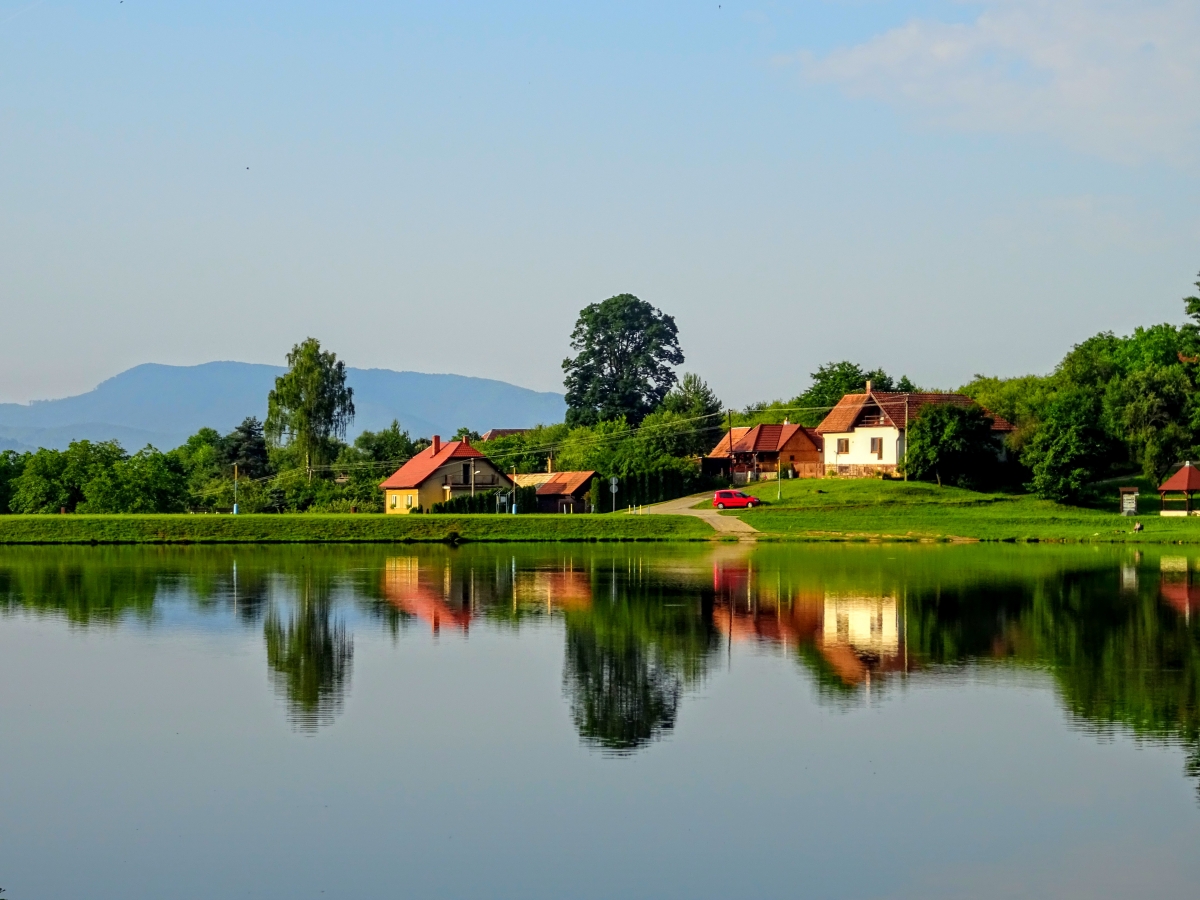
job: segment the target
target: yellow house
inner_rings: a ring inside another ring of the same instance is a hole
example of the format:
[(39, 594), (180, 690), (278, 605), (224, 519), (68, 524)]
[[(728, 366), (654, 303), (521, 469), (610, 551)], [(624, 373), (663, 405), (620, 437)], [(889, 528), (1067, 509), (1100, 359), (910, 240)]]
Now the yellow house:
[(408, 514), (419, 508), (427, 512), (433, 504), (443, 502), (454, 497), (477, 492), (512, 488), (511, 480), (466, 440), (442, 443), (439, 436), (434, 435), (432, 444), (407, 462), (380, 485), (385, 494), (385, 512), (389, 514)]

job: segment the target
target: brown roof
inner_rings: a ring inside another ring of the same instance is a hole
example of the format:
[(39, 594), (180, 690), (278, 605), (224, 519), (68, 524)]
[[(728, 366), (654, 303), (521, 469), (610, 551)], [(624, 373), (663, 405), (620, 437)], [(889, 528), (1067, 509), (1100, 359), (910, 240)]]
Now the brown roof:
[(540, 473), (517, 474), (511, 477), (518, 487), (538, 487), (554, 478), (557, 473), (539, 472)]
[(1158, 488), (1159, 492), (1178, 491), (1200, 491), (1200, 471), (1189, 462), (1185, 462), (1181, 468)]
[[(380, 489), (399, 489), (416, 488), (452, 460), (486, 458), (482, 453), (471, 446), (467, 440), (455, 441), (441, 443), (439, 438), (435, 435), (434, 443), (413, 457), (387, 479), (380, 484)], [(501, 476), (507, 478), (501, 471)]]
[(480, 438), (481, 442), (485, 442), (493, 440), (500, 437), (525, 433), (531, 429), (524, 428), (493, 428), (485, 432)]
[(720, 440), (717, 445), (709, 455), (710, 458), (728, 458), (731, 454), (731, 435), (732, 437), (732, 446), (736, 446), (737, 442), (749, 432), (752, 428), (748, 427), (739, 426), (732, 428), (730, 432), (723, 436)]
[(778, 452), (799, 434), (811, 441), (811, 438), (802, 426), (791, 424), (760, 424), (753, 427), (734, 444), (734, 453)]
[(588, 484), (595, 475), (595, 471), (565, 471), (553, 473), (551, 479), (540, 485), (537, 489), (537, 496), (564, 496), (573, 494), (581, 488)]
[[(921, 408), (927, 405), (952, 405), (966, 407), (977, 405), (971, 397), (955, 393), (915, 392), (872, 392), (845, 395), (815, 430), (820, 434), (851, 432), (864, 408), (872, 403), (878, 406), (887, 424), (906, 430), (910, 420), (914, 419)], [(992, 431), (1005, 432), (1014, 430), (1014, 426), (1002, 418), (983, 408), (986, 415), (993, 420)]]

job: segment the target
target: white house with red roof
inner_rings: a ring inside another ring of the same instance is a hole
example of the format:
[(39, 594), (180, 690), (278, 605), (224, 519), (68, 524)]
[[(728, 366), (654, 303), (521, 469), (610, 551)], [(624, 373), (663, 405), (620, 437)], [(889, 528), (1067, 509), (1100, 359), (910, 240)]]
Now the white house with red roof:
[(414, 456), (380, 485), (385, 494), (385, 511), (389, 514), (408, 514), (418, 509), (428, 511), (432, 505), (455, 497), (500, 489), (507, 490), (512, 489), (512, 481), (482, 453), (470, 445), (468, 440), (444, 442), (435, 434), (431, 445)]
[[(976, 405), (973, 399), (962, 394), (926, 392), (883, 392), (873, 390), (871, 382), (867, 382), (865, 392), (845, 395), (815, 430), (824, 441), (823, 460), (827, 474), (863, 477), (894, 471), (904, 458), (907, 427), (923, 407), (930, 405), (953, 405), (967, 407)], [(992, 431), (997, 438), (997, 453), (1003, 454), (1002, 437), (1014, 429), (1014, 425), (984, 409), (987, 416), (993, 420)]]

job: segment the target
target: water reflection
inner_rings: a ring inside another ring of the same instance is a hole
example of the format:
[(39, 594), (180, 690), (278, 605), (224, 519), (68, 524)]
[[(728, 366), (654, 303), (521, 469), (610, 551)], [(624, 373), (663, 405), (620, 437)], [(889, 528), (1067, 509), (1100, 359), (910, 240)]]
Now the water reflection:
[(1181, 744), (1187, 749), (1189, 772), (1200, 772), (1200, 554), (1089, 548), (932, 547), (737, 547), (435, 547), (399, 552), (381, 548), (29, 548), (0, 550), (0, 607), (9, 615), (54, 616), (74, 627), (175, 627), (182, 610), (197, 620), (261, 631), (267, 677), (280, 693), (294, 727), (310, 730), (335, 723), (351, 687), (355, 627), (466, 641), (476, 627), (518, 633), (525, 626), (560, 628), (563, 636), (562, 687), (567, 714), (584, 744), (608, 755), (629, 755), (671, 734), (695, 690), (722, 672), (737, 648), (781, 655), (812, 685), (823, 702), (842, 706), (876, 702), (915, 675), (928, 680), (971, 667), (1016, 666), (1047, 674), (1075, 726), (1100, 733), (1120, 728), (1149, 741)]
[(306, 573), (296, 592), (297, 600), (284, 614), (273, 606), (269, 607), (263, 623), (263, 632), (267, 659), (277, 691), (286, 698), (291, 721), (301, 729), (311, 730), (331, 723), (342, 708), (349, 681), (353, 650), (353, 643), (342, 621), (334, 617), (330, 600), (330, 586), (327, 580)]

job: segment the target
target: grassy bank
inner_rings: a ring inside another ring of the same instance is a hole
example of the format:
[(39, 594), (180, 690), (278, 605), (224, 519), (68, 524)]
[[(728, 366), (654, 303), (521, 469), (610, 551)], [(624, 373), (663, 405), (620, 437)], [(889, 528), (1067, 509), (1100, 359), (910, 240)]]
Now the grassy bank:
[[(776, 483), (753, 484), (746, 492), (762, 497), (765, 505), (753, 511), (733, 513), (765, 534), (763, 538), (819, 540), (857, 538), (1020, 540), (1108, 542), (1200, 543), (1200, 518), (1159, 517), (1157, 495), (1140, 497), (1144, 513), (1135, 520), (1109, 511), (1068, 506), (1026, 495), (982, 493), (915, 482), (830, 478), (832, 479), (783, 481), (783, 500), (776, 500)], [(1133, 534), (1134, 520), (1143, 523), (1144, 532)], [(1116, 509), (1116, 491), (1113, 487), (1112, 509)]]
[(0, 516), (0, 544), (93, 544), (236, 543), (355, 543), (475, 541), (631, 541), (708, 540), (714, 535), (710, 525), (686, 516), (644, 517), (613, 515), (419, 515), (415, 516), (282, 514), (278, 515), (72, 515)]

